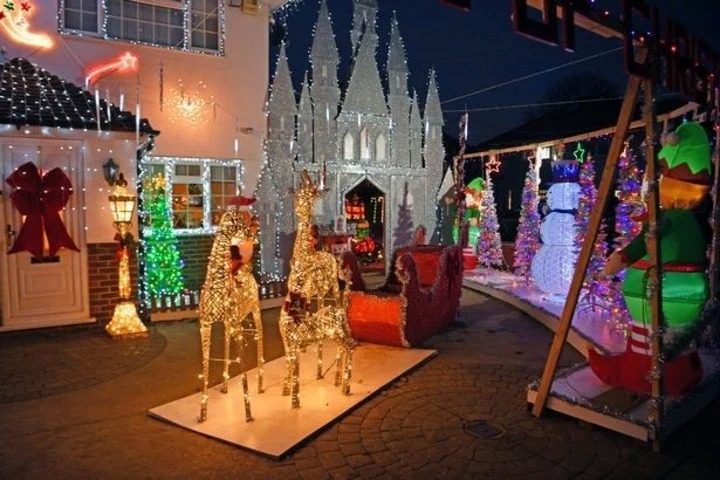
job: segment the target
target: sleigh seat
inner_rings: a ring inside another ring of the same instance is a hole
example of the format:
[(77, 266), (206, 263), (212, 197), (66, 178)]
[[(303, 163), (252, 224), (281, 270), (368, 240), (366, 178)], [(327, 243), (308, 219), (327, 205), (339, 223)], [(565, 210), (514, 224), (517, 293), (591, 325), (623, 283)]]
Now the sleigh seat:
[(361, 275), (357, 260), (352, 252), (344, 253), (343, 264), (351, 283), (348, 307), (348, 320), (353, 335), (358, 341), (388, 345), (411, 347), (418, 346), (430, 337), (452, 324), (456, 318), (461, 294), (463, 262), (461, 249), (456, 246), (447, 247), (427, 245), (398, 248), (393, 255), (390, 270), (383, 285), (376, 289), (367, 289)]

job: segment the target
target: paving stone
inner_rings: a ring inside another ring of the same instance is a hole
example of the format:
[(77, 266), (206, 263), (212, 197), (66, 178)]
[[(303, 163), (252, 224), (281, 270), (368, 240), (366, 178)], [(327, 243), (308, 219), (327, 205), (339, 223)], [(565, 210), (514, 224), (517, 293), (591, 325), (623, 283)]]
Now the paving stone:
[(330, 470), (343, 466), (348, 465), (345, 457), (340, 451), (331, 452), (321, 453), (318, 456), (321, 463), (325, 469)]

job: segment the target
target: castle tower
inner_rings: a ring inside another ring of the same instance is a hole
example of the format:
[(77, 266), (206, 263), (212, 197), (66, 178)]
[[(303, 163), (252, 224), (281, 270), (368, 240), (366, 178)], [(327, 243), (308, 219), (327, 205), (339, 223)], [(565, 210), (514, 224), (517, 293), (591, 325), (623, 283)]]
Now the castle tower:
[[(284, 43), (282, 44), (278, 58), (268, 103), (268, 118), (267, 151), (270, 161), (274, 168), (273, 175), (276, 186), (280, 191), (289, 189), (293, 184), (292, 174), (295, 152), (295, 132), (297, 109), (296, 101), (291, 79), (287, 56)], [(292, 224), (286, 226), (292, 229)]]
[(303, 82), (299, 107), (297, 125), (297, 136), (298, 152), (297, 159), (299, 163), (313, 163), (313, 112), (307, 72)]
[(363, 36), (364, 32), (369, 29), (374, 35), (378, 8), (377, 0), (355, 0), (353, 11), (353, 25), (351, 33), (351, 39), (354, 53), (357, 50), (359, 41)]
[(419, 169), (423, 167), (423, 163), (422, 154), (423, 150), (422, 143), (422, 121), (417, 98), (417, 93), (415, 92), (413, 96), (410, 113), (410, 136), (409, 140), (410, 154), (410, 166), (415, 169)]
[(259, 200), (252, 207), (260, 222), (260, 250), (261, 272), (277, 275), (283, 275), (284, 263), (281, 256), (281, 247), (279, 233), (280, 221), (284, 215), (282, 210), (283, 204), (290, 205), (292, 203), (282, 202), (275, 184), (272, 165), (265, 157), (254, 195)]
[(319, 13), (310, 55), (313, 68), (312, 73), (311, 93), (313, 109), (314, 146), (314, 158), (316, 163), (323, 163), (336, 158), (335, 142), (336, 134), (336, 120), (340, 98), (340, 90), (338, 86), (337, 70), (339, 63), (339, 56), (332, 28), (330, 13), (327, 8), (326, 0), (322, 0)]
[(374, 0), (359, 0), (355, 3), (356, 15), (358, 10), (370, 12), (365, 14), (373, 22), (368, 21), (357, 46), (350, 79), (345, 94), (341, 111), (338, 117), (338, 148), (345, 163), (359, 163), (379, 165), (388, 165), (390, 156), (390, 120), (375, 56), (378, 40), (374, 25), (374, 9), (368, 5), (377, 5)]
[(423, 155), (428, 181), (426, 185), (426, 224), (429, 238), (438, 238), (435, 229), (437, 223), (436, 212), (437, 208), (436, 203), (437, 194), (441, 183), (444, 168), (445, 151), (443, 143), (442, 127), (444, 126), (444, 120), (439, 95), (435, 71), (431, 69), (427, 98), (425, 104), (424, 120), (425, 128), (425, 138)]
[(396, 16), (394, 12), (391, 27), (391, 31), (387, 64), (388, 98), (388, 105), (392, 121), (392, 150), (391, 165), (399, 167), (410, 167), (410, 114), (411, 102), (408, 92), (408, 70), (404, 45), (400, 33)]

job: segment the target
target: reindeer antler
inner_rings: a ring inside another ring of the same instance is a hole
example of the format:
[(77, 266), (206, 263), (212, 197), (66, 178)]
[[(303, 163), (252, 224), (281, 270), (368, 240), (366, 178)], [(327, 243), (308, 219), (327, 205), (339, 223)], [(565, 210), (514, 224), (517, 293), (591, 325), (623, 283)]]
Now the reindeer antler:
[(307, 170), (303, 169), (302, 174), (301, 172), (301, 177), (307, 187), (315, 187), (315, 185)]

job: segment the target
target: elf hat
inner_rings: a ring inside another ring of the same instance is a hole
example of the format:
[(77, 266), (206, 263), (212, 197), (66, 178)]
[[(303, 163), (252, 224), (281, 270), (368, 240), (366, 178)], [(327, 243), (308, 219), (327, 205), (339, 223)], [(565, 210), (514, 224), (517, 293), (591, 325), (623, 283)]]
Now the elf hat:
[(665, 136), (663, 140), (663, 147), (658, 154), (658, 158), (665, 161), (669, 170), (666, 175), (673, 177), (673, 169), (688, 171), (687, 173), (678, 175), (678, 177), (694, 177), (687, 180), (704, 181), (709, 181), (711, 169), (711, 162), (710, 143), (705, 129), (698, 122), (688, 122), (682, 124), (673, 132)]

